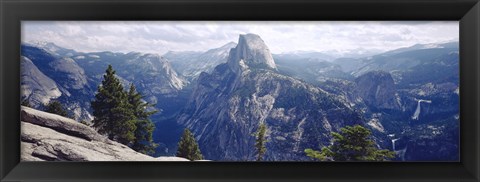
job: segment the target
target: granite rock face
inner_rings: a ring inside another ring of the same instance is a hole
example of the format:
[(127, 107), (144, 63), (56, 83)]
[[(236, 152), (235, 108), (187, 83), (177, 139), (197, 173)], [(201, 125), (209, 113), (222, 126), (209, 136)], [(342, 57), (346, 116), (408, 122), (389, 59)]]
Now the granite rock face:
[[(88, 110), (90, 106), (89, 100), (90, 100), (94, 93), (93, 89), (89, 83), (89, 79), (84, 69), (73, 59), (69, 57), (63, 57), (65, 52), (65, 54), (72, 55), (75, 51), (60, 51), (60, 48), (51, 44), (46, 44), (42, 46), (27, 44), (22, 44), (21, 54), (23, 60), (31, 60), (27, 63), (38, 70), (36, 74), (31, 74), (32, 78), (36, 76), (36, 80), (47, 82), (53, 81), (57, 89), (49, 91), (51, 92), (59, 89), (58, 96), (43, 100), (43, 102), (38, 102), (37, 98), (47, 98), (45, 97), (34, 93), (29, 95), (27, 91), (22, 96), (22, 100), (27, 100), (33, 108), (41, 109), (53, 99), (60, 101), (66, 109), (68, 113), (78, 120), (93, 120)], [(33, 90), (37, 87), (28, 81), (28, 77), (22, 77), (22, 87), (25, 88), (31, 87), (34, 92), (39, 90)], [(25, 67), (22, 71), (23, 74), (28, 72), (29, 67)], [(40, 76), (42, 73), (45, 77)]]
[(265, 123), (267, 127), (267, 152), (264, 160), (276, 161), (297, 160), (310, 160), (305, 154), (303, 149), (310, 148), (318, 149), (331, 143), (330, 133), (346, 125), (363, 124), (362, 120), (357, 113), (345, 103), (332, 95), (317, 87), (297, 79), (278, 73), (267, 47), (257, 35), (240, 35), (239, 45), (230, 52), (230, 58), (227, 63), (217, 66), (211, 74), (205, 73), (201, 74), (188, 104), (178, 118), (179, 123), (191, 129), (199, 143), (203, 155), (208, 159), (225, 161), (234, 160), (254, 160), (256, 155), (254, 146), (255, 140), (254, 134), (260, 123)]
[(77, 122), (71, 119), (21, 106), (21, 160), (24, 161), (188, 161), (187, 159), (176, 157), (162, 157), (156, 158), (139, 153), (124, 145), (111, 140), (99, 134), (92, 128)]
[(61, 96), (62, 94), (56, 83), (50, 78), (44, 74), (35, 66), (31, 60), (26, 57), (21, 56), (21, 89), (22, 93), (21, 94), (22, 98), (29, 98), (29, 101), (32, 106), (44, 105), (49, 104), (50, 100), (55, 99)]
[(238, 44), (235, 48), (231, 49), (229, 54), (228, 63), (232, 70), (237, 73), (243, 69), (247, 66), (257, 68), (263, 68), (276, 69), (276, 65), (268, 47), (266, 46), (264, 42), (258, 35), (252, 34), (245, 34), (239, 36)]
[(366, 104), (372, 107), (375, 107), (379, 109), (387, 109), (398, 110), (401, 108), (401, 104), (397, 98), (398, 97), (396, 91), (394, 81), (392, 77), (388, 72), (380, 71), (372, 71), (358, 77), (355, 81), (357, 85), (356, 91)]

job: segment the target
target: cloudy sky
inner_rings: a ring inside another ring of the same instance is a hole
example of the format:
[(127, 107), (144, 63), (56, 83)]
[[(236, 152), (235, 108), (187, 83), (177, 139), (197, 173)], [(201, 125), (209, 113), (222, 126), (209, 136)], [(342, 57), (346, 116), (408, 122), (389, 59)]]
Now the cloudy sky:
[(259, 34), (273, 53), (281, 53), (301, 50), (305, 51), (336, 52), (342, 52), (359, 49), (381, 51), (385, 51), (417, 44), (458, 41), (459, 35), (459, 25), (457, 21), (439, 22), (422, 21), (400, 22), (366, 22), (362, 21), (350, 22), (319, 21), (299, 22), (283, 22), (279, 21), (257, 22), (230, 21), (226, 22), (176, 21), (148, 21), (144, 22), (132, 21), (128, 22), (120, 21), (77, 21), (73, 22), (61, 21), (23, 21), (22, 26), (22, 42), (52, 42), (60, 46), (86, 52), (107, 51), (128, 53), (132, 51), (163, 54), (169, 51), (203, 51), (221, 46), (229, 42), (238, 42), (238, 34), (252, 33)]

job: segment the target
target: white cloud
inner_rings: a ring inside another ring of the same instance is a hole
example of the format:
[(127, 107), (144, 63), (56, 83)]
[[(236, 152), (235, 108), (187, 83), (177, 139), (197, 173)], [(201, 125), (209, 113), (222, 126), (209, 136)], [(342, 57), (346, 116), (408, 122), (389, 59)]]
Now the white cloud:
[(348, 22), (315, 21), (301, 22), (279, 22), (275, 21), (261, 22), (252, 22), (234, 21), (230, 22), (172, 21), (149, 21), (145, 22), (123, 21), (78, 21), (74, 22), (68, 21), (24, 21), (22, 25), (22, 42), (40, 41), (51, 42), (64, 47), (86, 52), (110, 51), (117, 52), (132, 52), (130, 51), (157, 53), (162, 54), (168, 51), (202, 51), (221, 46), (232, 41), (237, 42), (239, 34), (252, 33), (260, 35), (267, 44), (272, 52), (277, 53), (299, 50), (330, 51), (335, 50), (340, 52), (353, 49), (379, 50), (384, 51), (413, 45), (419, 43), (431, 43), (458, 40), (459, 34), (459, 25), (457, 21), (432, 22), (428, 21), (402, 22), (366, 22), (362, 21)]

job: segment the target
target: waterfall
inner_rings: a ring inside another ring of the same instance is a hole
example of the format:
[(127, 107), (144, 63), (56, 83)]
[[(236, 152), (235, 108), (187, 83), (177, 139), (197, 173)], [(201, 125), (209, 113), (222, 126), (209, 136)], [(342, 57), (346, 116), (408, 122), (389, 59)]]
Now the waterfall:
[(392, 140), (392, 144), (393, 148), (392, 146), (393, 150), (393, 151), (397, 151), (396, 150), (395, 142), (400, 139), (392, 139), (391, 142)]
[(421, 110), (421, 102), (429, 103), (433, 102), (430, 100), (426, 100), (418, 99), (417, 106), (417, 107), (412, 117), (413, 120), (418, 120), (419, 118), (419, 117)]
[(395, 156), (399, 157), (401, 161), (405, 161), (405, 154), (407, 150), (407, 146), (406, 146), (403, 148), (401, 148), (397, 150), (396, 143), (401, 137), (399, 138), (394, 138), (395, 136), (395, 134), (388, 134), (387, 136), (391, 138), (392, 146), (393, 151), (395, 152)]
[(397, 154), (399, 155), (402, 161), (405, 161), (405, 155), (408, 147), (407, 146), (403, 149), (399, 150)]

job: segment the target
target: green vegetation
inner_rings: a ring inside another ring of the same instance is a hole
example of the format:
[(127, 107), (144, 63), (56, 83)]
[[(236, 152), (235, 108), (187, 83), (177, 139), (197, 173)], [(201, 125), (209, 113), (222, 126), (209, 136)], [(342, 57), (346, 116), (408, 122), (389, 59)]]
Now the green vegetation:
[(28, 99), (24, 99), (21, 103), (22, 106), (31, 107), (30, 103), (29, 103)]
[(256, 134), (256, 141), (255, 146), (257, 153), (257, 161), (261, 161), (263, 157), (267, 150), (265, 146), (266, 140), (265, 136), (266, 130), (266, 125), (263, 123), (261, 123), (258, 128)]
[(123, 91), (123, 87), (119, 79), (115, 77), (115, 72), (110, 64), (109, 65), (104, 76), (104, 79), (99, 87), (94, 100), (91, 104), (93, 111), (94, 120), (93, 121), (93, 126), (98, 129), (98, 132), (102, 134), (107, 134), (108, 138), (115, 140), (123, 144), (130, 145), (135, 138), (133, 133), (136, 129), (135, 122), (135, 117), (130, 108), (127, 98), (127, 94)]
[(155, 126), (151, 120), (149, 119), (151, 115), (157, 112), (156, 110), (152, 111), (146, 111), (146, 108), (153, 106), (146, 102), (142, 101), (142, 95), (136, 91), (135, 85), (131, 84), (128, 94), (128, 101), (130, 105), (136, 119), (135, 125), (136, 129), (134, 133), (135, 138), (133, 142), (132, 149), (145, 154), (153, 154), (158, 144), (154, 143), (152, 135), (155, 128)]
[(59, 101), (51, 101), (46, 107), (45, 112), (46, 112), (59, 115), (65, 117), (69, 117), (67, 112)]
[(99, 133), (106, 134), (108, 138), (129, 146), (135, 150), (147, 154), (152, 153), (156, 146), (151, 136), (154, 129), (153, 123), (149, 120), (149, 116), (155, 112), (147, 112), (146, 110), (150, 105), (142, 101), (142, 96), (138, 93), (132, 84), (128, 92), (123, 91), (123, 86), (115, 75), (115, 72), (110, 64), (109, 65), (104, 76), (104, 78), (96, 93), (95, 98), (91, 103), (93, 111), (94, 120), (93, 121), (93, 127), (97, 129)]
[(199, 148), (199, 146), (190, 130), (186, 128), (183, 133), (181, 138), (178, 144), (178, 149), (176, 155), (177, 157), (181, 157), (186, 158), (190, 160), (200, 160), (204, 159)]
[(394, 158), (395, 154), (393, 151), (385, 150), (380, 150), (376, 148), (375, 143), (371, 138), (370, 140), (371, 131), (359, 125), (352, 126), (346, 126), (345, 128), (341, 128), (341, 133), (331, 132), (334, 139), (332, 145), (327, 147), (323, 147), (321, 151), (317, 151), (310, 149), (306, 149), (305, 152), (309, 157), (323, 161), (386, 161), (390, 159)]
[(90, 123), (84, 120), (81, 120), (80, 123), (86, 125), (86, 126), (90, 126)]

